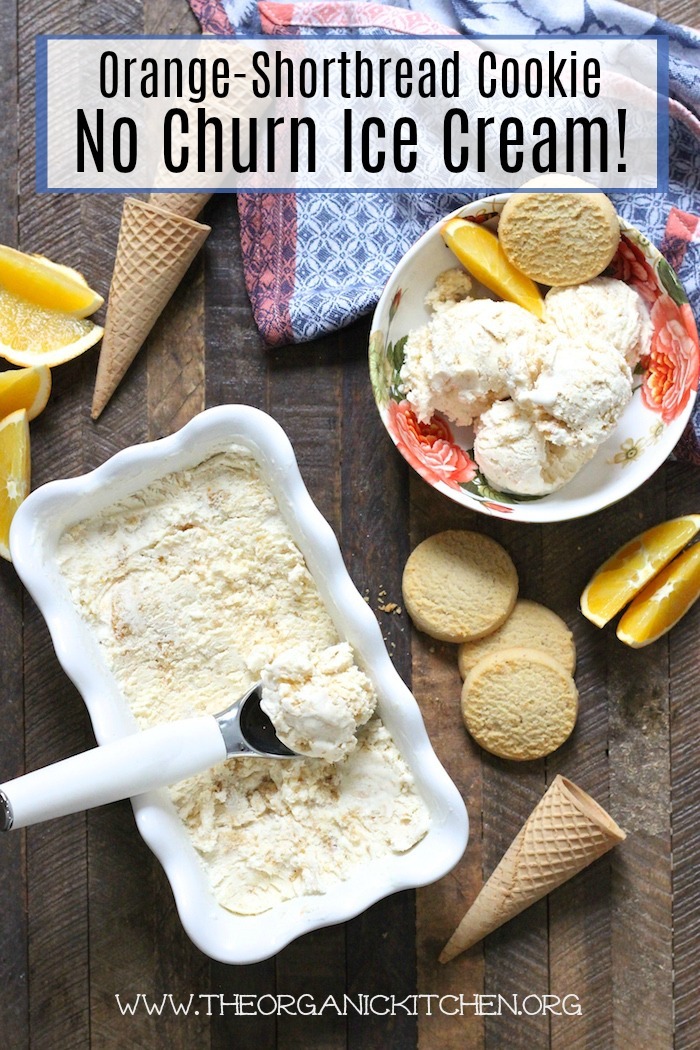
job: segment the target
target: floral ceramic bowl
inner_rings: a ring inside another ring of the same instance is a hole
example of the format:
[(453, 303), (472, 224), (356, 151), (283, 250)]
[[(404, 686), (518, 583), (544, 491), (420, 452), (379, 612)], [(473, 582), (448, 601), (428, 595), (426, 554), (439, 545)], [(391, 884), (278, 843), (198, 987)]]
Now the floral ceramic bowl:
[[(420, 423), (403, 395), (399, 378), (407, 333), (425, 324), (431, 316), (423, 301), (440, 273), (459, 264), (440, 236), (444, 218), (423, 235), (401, 260), (386, 285), (374, 315), (369, 349), (371, 381), (378, 409), (391, 438), (408, 463), (433, 487), (472, 510), (512, 520), (535, 522), (566, 520), (595, 512), (634, 491), (661, 465), (679, 440), (690, 415), (696, 395), (700, 360), (696, 327), (686, 295), (673, 269), (644, 235), (621, 219), (622, 236), (619, 250), (604, 275), (620, 279), (638, 291), (646, 302), (653, 325), (651, 352), (636, 369), (634, 394), (615, 430), (593, 458), (563, 489), (543, 497), (523, 497), (491, 489), (473, 459), (473, 431), (458, 427), (437, 413), (428, 424)], [(507, 193), (475, 201), (452, 214), (496, 228)], [(493, 296), (475, 282), (471, 295)]]

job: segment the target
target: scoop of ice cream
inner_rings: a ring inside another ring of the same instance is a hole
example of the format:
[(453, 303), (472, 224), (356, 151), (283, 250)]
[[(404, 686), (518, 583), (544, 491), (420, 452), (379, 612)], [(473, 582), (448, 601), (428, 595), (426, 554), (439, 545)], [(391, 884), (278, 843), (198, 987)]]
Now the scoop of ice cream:
[(434, 285), (425, 298), (425, 307), (436, 313), (442, 310), (450, 308), (460, 302), (471, 298), (472, 280), (466, 272), (458, 267), (454, 267), (440, 273), (437, 278)]
[(541, 496), (557, 490), (570, 480), (593, 454), (594, 449), (583, 449), (577, 446), (554, 445), (546, 439), (536, 425), (532, 416), (510, 399), (494, 403), (476, 424), (474, 451), (474, 457), (481, 471), (491, 486), (498, 490), (523, 495)]
[(270, 718), (280, 739), (295, 752), (331, 762), (340, 760), (356, 747), (356, 730), (373, 715), (377, 698), (369, 679), (354, 662), (352, 648), (346, 643), (341, 643), (315, 652), (305, 645), (286, 651), (261, 669), (262, 693), (261, 707)]
[(625, 407), (632, 397), (632, 374), (624, 358), (609, 344), (594, 339), (568, 338), (546, 324), (543, 328), (544, 337), (531, 344), (528, 360), (529, 381), (514, 388), (513, 396), (521, 407), (532, 413), (537, 427), (546, 439), (556, 445), (571, 445), (591, 449), (601, 444), (616, 425)]
[(640, 358), (649, 353), (653, 328), (647, 307), (638, 292), (619, 280), (599, 277), (586, 283), (565, 288), (552, 288), (545, 297), (545, 321), (570, 338), (577, 340), (582, 338), (610, 344), (622, 354), (630, 368), (634, 368)]
[(519, 359), (526, 353), (527, 337), (541, 327), (541, 322), (526, 310), (514, 303), (481, 299), (460, 302), (437, 313), (428, 324), (408, 334), (400, 379), (404, 393), (420, 422), (428, 422), (437, 410), (459, 425), (468, 426), (496, 400), (509, 396), (509, 376), (521, 367)]

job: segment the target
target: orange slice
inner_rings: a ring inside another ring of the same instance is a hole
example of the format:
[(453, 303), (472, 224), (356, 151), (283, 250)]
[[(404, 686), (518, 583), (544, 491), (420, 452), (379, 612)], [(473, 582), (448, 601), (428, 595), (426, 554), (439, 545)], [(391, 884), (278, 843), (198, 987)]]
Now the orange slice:
[(0, 356), (15, 365), (26, 366), (44, 365), (50, 367), (63, 363), (79, 355), (98, 342), (104, 330), (88, 319), (82, 319), (58, 310), (36, 305), (0, 285)]
[(68, 267), (53, 263), (41, 256), (27, 254), (0, 244), (0, 288), (36, 306), (59, 311), (77, 318), (84, 318), (95, 312), (104, 302), (103, 297), (90, 288), (82, 275)]
[(22, 409), (12, 413), (0, 422), (0, 555), (10, 561), (9, 538), (10, 526), (16, 510), (29, 492), (30, 482), (30, 456), (28, 419), (26, 410)]
[(0, 373), (0, 420), (13, 412), (23, 408), (27, 411), (27, 418), (31, 421), (43, 410), (48, 400), (51, 388), (51, 374), (49, 368), (45, 366), (8, 370)]
[(537, 285), (512, 265), (504, 254), (497, 236), (485, 226), (459, 218), (447, 220), (441, 230), (443, 240), (466, 269), (483, 285), (501, 298), (516, 303), (542, 319), (543, 315), (543, 297)]
[(682, 553), (662, 570), (641, 592), (625, 612), (618, 625), (617, 637), (627, 645), (638, 648), (651, 644), (672, 628), (690, 608), (700, 596), (700, 543), (696, 543)]
[(582, 614), (601, 628), (638, 594), (653, 577), (666, 565), (693, 539), (700, 529), (700, 515), (687, 515), (657, 525), (637, 536), (619, 549), (599, 568), (583, 591), (580, 604)]

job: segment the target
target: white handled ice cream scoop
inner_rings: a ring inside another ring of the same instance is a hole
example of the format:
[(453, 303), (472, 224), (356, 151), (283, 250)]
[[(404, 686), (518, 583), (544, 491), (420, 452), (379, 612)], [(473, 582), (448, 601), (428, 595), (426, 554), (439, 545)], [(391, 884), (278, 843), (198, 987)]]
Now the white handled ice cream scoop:
[(258, 684), (221, 714), (201, 716), (157, 726), (125, 737), (16, 778), (0, 786), (0, 830), (7, 831), (102, 805), (172, 784), (207, 769), (229, 757), (244, 756), (284, 759), (300, 757), (278, 739), (272, 722), (260, 707), (262, 686)]

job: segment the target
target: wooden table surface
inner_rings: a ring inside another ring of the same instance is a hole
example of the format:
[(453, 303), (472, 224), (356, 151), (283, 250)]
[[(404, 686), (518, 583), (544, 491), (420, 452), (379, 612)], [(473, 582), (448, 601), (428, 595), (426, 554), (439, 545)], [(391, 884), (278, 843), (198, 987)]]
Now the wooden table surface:
[[(377, 614), (392, 657), (420, 703), (436, 751), (464, 795), (471, 818), (471, 838), (463, 862), (435, 886), (391, 896), (349, 923), (306, 935), (270, 960), (247, 968), (213, 963), (191, 944), (180, 926), (164, 873), (138, 835), (128, 802), (11, 834), (0, 843), (0, 1044), (4, 1050), (131, 1047), (360, 1050), (470, 1048), (684, 1050), (700, 1046), (700, 884), (696, 876), (700, 842), (698, 607), (668, 637), (645, 650), (631, 651), (583, 619), (576, 607), (582, 586), (603, 557), (639, 530), (671, 516), (698, 510), (698, 469), (671, 462), (623, 503), (581, 521), (538, 527), (491, 520), (459, 508), (411, 475), (382, 428), (371, 396), (366, 357), (367, 321), (311, 345), (266, 352), (257, 335), (242, 282), (234, 197), (217, 197), (203, 213), (214, 232), (100, 422), (88, 418), (97, 352), (55, 370), (52, 401), (32, 427), (33, 485), (84, 472), (126, 445), (171, 433), (206, 406), (240, 401), (266, 409), (287, 429), (312, 497), (337, 532), (351, 576)], [(415, 633), (404, 612), (381, 609), (400, 600), (400, 573), (411, 546), (433, 531), (454, 526), (486, 531), (504, 544), (518, 565), (522, 595), (545, 602), (567, 620), (576, 635), (581, 714), (573, 739), (547, 761), (514, 766), (479, 752), (461, 726), (455, 650)], [(118, 231), (119, 198), (95, 195), (36, 195), (34, 188), (33, 36), (37, 33), (196, 32), (185, 0), (21, 0), (5, 4), (0, 25), (0, 240), (78, 267), (101, 292), (107, 293)], [(625, 844), (446, 968), (436, 964), (438, 950), (554, 775), (560, 771), (594, 795), (629, 832)], [(0, 565), (1, 779), (6, 779), (92, 746), (94, 740), (81, 698), (58, 666), (45, 624), (8, 563)], [(196, 997), (306, 993), (318, 1002), (344, 993), (382, 996), (577, 996), (581, 1013), (555, 1014), (501, 1012), (492, 999), (455, 1017), (423, 998), (415, 1016), (400, 1006), (393, 1015), (241, 1016), (239, 1009)], [(132, 1002), (137, 994), (193, 1004), (187, 1016), (175, 1014), (168, 1001), (161, 1015), (122, 1016), (116, 997)], [(700, 25), (697, 2), (658, 4), (663, 16)]]

